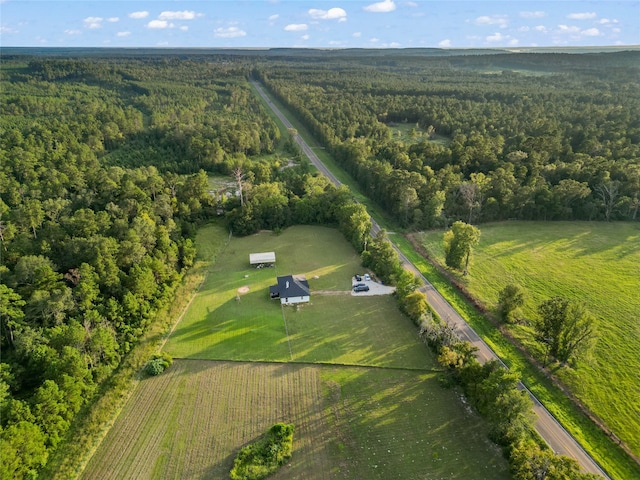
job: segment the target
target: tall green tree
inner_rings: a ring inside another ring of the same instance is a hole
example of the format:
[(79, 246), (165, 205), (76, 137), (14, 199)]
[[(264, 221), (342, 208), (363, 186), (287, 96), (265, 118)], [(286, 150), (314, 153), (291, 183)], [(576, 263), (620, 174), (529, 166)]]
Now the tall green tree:
[(42, 430), (36, 425), (27, 421), (22, 421), (8, 426), (4, 429), (0, 429), (0, 463), (0, 478), (11, 479), (36, 478), (38, 469), (42, 467), (46, 462), (48, 455), (47, 449), (45, 444), (46, 438)]
[(567, 362), (575, 358), (580, 351), (589, 344), (595, 333), (593, 317), (589, 314), (582, 305), (571, 303), (568, 299), (560, 297), (554, 297), (541, 303), (538, 308), (539, 316), (535, 324), (535, 335), (537, 340), (546, 347), (545, 362), (547, 354), (562, 362)]
[(498, 311), (501, 318), (505, 323), (513, 323), (515, 320), (515, 314), (518, 308), (524, 304), (525, 297), (522, 288), (514, 284), (509, 284), (502, 289), (499, 293), (498, 304)]
[(445, 258), (446, 264), (450, 267), (458, 269), (463, 269), (465, 275), (467, 274), (469, 262), (473, 247), (479, 242), (480, 230), (473, 226), (460, 221), (456, 221), (452, 226), (450, 230), (446, 232), (444, 236), (445, 252)]
[(22, 309), (26, 303), (19, 294), (4, 284), (0, 284), (0, 327), (2, 330), (2, 340), (7, 342), (12, 346), (14, 342), (14, 331), (21, 323), (24, 317), (24, 313)]
[(24, 226), (30, 229), (34, 238), (37, 238), (37, 230), (42, 224), (45, 218), (45, 213), (41, 203), (38, 199), (32, 198), (28, 198), (18, 210), (18, 219), (22, 222)]

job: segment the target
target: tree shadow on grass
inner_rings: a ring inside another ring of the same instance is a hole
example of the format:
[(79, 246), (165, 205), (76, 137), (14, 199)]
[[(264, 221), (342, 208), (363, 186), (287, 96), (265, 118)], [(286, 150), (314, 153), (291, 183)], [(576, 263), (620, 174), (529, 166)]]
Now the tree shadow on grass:
[(246, 293), (238, 300), (234, 298), (213, 308), (200, 304), (190, 312), (190, 317), (186, 317), (177, 327), (167, 343), (165, 350), (176, 357), (245, 360), (283, 360), (289, 358), (288, 347), (280, 345), (287, 339), (279, 306), (263, 298), (264, 291)]
[(484, 422), (474, 412), (458, 399), (455, 390), (442, 390), (435, 374), (350, 367), (337, 367), (332, 371), (326, 370), (322, 377), (326, 385), (333, 384), (325, 396), (326, 405), (332, 414), (329, 428), (341, 434), (342, 452), (338, 454), (347, 462), (353, 477), (385, 480), (399, 478), (509, 478), (507, 465), (498, 448), (487, 440), (487, 431)]
[(229, 455), (223, 459), (218, 461), (206, 468), (204, 472), (198, 477), (202, 480), (223, 479), (229, 478), (230, 471), (233, 466), (235, 457), (238, 452), (234, 452)]
[(393, 299), (374, 297), (353, 298), (345, 295), (345, 297), (316, 299), (312, 305), (306, 306), (300, 311), (285, 309), (289, 335), (293, 357), (293, 361), (315, 363), (330, 363), (416, 369), (431, 369), (434, 365), (433, 356), (418, 339), (415, 327), (408, 319), (398, 313)]

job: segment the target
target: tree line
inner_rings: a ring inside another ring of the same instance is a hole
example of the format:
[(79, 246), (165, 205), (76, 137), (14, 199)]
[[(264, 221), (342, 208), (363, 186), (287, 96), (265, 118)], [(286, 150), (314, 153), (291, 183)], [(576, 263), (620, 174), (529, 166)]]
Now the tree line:
[(420, 335), (423, 340), (438, 356), (438, 361), (445, 370), (445, 382), (449, 385), (459, 385), (463, 390), (467, 399), (488, 422), (492, 440), (502, 447), (507, 458), (514, 478), (525, 480), (544, 479), (551, 480), (574, 479), (595, 479), (599, 476), (582, 472), (577, 462), (567, 457), (556, 455), (534, 432), (534, 416), (531, 402), (526, 391), (518, 389), (519, 376), (515, 373), (507, 370), (496, 361), (491, 361), (481, 365), (474, 355), (476, 349), (468, 342), (460, 341), (452, 327), (444, 324), (427, 320), (421, 324)]

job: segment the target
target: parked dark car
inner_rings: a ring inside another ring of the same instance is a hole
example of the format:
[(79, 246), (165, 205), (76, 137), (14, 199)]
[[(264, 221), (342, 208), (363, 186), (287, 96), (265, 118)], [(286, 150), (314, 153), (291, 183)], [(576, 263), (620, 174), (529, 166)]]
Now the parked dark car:
[(362, 292), (369, 291), (369, 286), (362, 284), (358, 285), (357, 285), (353, 287), (354, 292)]
[(356, 281), (358, 281), (358, 282), (362, 280), (362, 277), (360, 275), (356, 274), (355, 273), (355, 277), (354, 275)]
[(363, 287), (367, 285), (363, 283), (357, 283), (353, 285), (354, 289), (356, 287)]

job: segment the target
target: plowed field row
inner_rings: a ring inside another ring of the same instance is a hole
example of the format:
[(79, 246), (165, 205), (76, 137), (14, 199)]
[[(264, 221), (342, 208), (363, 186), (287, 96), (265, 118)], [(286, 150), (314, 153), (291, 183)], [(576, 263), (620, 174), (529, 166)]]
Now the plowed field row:
[(165, 374), (141, 382), (84, 472), (83, 479), (227, 479), (235, 455), (241, 447), (264, 433), (273, 424), (280, 421), (295, 424), (294, 454), (289, 464), (272, 477), (276, 480), (293, 479), (375, 479), (379, 480), (437, 478), (497, 479), (508, 478), (506, 465), (497, 447), (488, 441), (483, 423), (449, 391), (440, 389), (435, 373), (361, 367), (190, 360), (177, 360)]
[(277, 421), (296, 424), (296, 455), (282, 473), (288, 478), (329, 479), (326, 466), (330, 464), (327, 458), (326, 443), (322, 412), (322, 396), (319, 370), (313, 366), (178, 360), (164, 375), (141, 382), (82, 475), (86, 479), (178, 479), (227, 478), (235, 454), (240, 447), (254, 440)]

